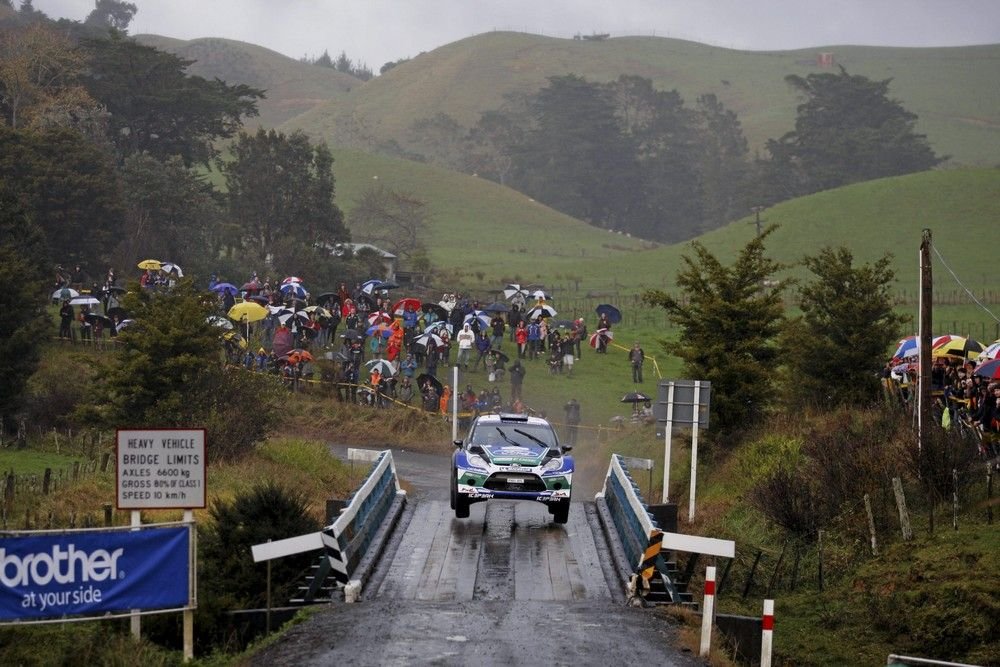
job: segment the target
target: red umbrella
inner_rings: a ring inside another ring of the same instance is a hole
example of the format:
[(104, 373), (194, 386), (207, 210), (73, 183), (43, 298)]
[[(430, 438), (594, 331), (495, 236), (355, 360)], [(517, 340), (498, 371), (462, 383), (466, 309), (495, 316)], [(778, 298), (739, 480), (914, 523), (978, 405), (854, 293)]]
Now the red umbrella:
[(283, 285), (291, 283), (296, 283), (300, 284), (304, 282), (302, 279), (296, 276), (288, 276), (283, 279), (281, 283)]
[(1000, 380), (1000, 360), (991, 360), (982, 364), (975, 369), (974, 374), (992, 380)]
[(613, 340), (613, 332), (602, 327), (589, 336), (589, 344), (592, 348), (597, 349), (601, 343), (603, 337), (603, 342), (606, 343), (611, 340)]
[(383, 311), (377, 311), (370, 314), (367, 319), (369, 326), (381, 323), (388, 325), (393, 321), (392, 317), (387, 313)]
[(414, 298), (408, 297), (400, 300), (393, 305), (392, 309), (393, 315), (402, 316), (405, 308), (410, 307), (415, 312), (421, 312), (421, 300)]

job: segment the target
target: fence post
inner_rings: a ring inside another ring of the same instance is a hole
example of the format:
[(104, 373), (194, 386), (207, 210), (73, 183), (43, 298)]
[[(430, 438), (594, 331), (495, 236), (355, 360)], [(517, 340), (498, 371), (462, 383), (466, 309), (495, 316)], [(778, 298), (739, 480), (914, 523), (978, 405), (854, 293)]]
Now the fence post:
[(959, 504), (958, 499), (958, 476), (957, 469), (953, 468), (952, 472), (953, 492), (953, 530), (958, 531), (958, 508)]
[(110, 459), (110, 452), (103, 452), (101, 460), (101, 467), (100, 469), (102, 473), (106, 472), (107, 470)]
[(715, 586), (716, 570), (715, 566), (708, 566), (706, 570), (703, 601), (701, 635), (700, 644), (700, 651), (699, 655), (702, 657), (708, 656), (710, 652), (712, 628), (714, 613)]
[(987, 521), (989, 525), (992, 525), (993, 517), (992, 502), (991, 504), (993, 485), (993, 470), (991, 462), (987, 462)]
[(873, 556), (878, 556), (877, 539), (874, 520), (873, 512), (869, 494), (865, 492), (864, 497), (864, 501), (867, 517), (870, 536), (871, 551)]
[(901, 479), (898, 477), (893, 477), (892, 483), (899, 514), (903, 540), (908, 541), (912, 539), (912, 531), (910, 525)]
[(746, 581), (742, 595), (744, 600), (748, 595), (753, 582), (754, 575), (762, 554), (762, 550), (758, 550)]
[(762, 628), (761, 659), (760, 663), (761, 667), (771, 667), (771, 660), (773, 636), (774, 618), (774, 601), (771, 599), (765, 599), (763, 605)]
[(50, 487), (52, 475), (52, 469), (47, 467), (44, 472), (43, 479), (42, 491), (43, 495), (48, 495), (50, 491)]
[(766, 595), (770, 596), (776, 584), (778, 583), (781, 569), (787, 548), (788, 542), (783, 543), (783, 547), (776, 565), (768, 584)]
[(113, 525), (113, 514), (112, 509), (113, 507), (111, 503), (106, 503), (103, 505), (104, 515), (104, 523), (105, 527), (109, 527)]
[(72, 477), (73, 481), (77, 481), (79, 477), (80, 465), (79, 461), (75, 461), (73, 465), (72, 472)]

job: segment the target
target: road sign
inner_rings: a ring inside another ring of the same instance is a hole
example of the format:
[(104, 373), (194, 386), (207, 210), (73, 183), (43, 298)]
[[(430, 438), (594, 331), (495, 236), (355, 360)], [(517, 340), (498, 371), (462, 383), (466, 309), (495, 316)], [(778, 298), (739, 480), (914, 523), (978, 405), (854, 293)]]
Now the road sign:
[(149, 429), (145, 430), (117, 430), (117, 509), (141, 510), (146, 509), (187, 509), (206, 507), (205, 496), (206, 466), (204, 429)]
[(656, 418), (658, 434), (662, 434), (661, 429), (667, 420), (669, 388), (673, 385), (673, 409), (671, 420), (673, 425), (693, 425), (696, 413), (699, 428), (708, 428), (710, 411), (711, 383), (707, 381), (699, 381), (698, 404), (696, 411), (695, 404), (695, 380), (661, 380), (658, 386), (658, 399), (654, 409), (654, 417)]

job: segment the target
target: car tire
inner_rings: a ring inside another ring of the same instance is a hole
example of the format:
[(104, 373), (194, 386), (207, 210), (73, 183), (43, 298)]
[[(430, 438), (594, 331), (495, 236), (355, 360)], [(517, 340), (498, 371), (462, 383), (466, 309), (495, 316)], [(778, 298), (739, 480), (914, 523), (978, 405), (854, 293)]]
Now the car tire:
[(456, 493), (455, 512), (455, 517), (461, 519), (468, 518), (470, 514), (470, 503), (468, 499), (463, 496), (461, 496)]
[(565, 524), (568, 522), (568, 518), (570, 506), (570, 501), (567, 499), (556, 504), (553, 509), (553, 521), (557, 524)]
[(453, 511), (456, 509), (457, 487), (457, 470), (453, 467), (451, 470), (450, 499), (450, 507)]

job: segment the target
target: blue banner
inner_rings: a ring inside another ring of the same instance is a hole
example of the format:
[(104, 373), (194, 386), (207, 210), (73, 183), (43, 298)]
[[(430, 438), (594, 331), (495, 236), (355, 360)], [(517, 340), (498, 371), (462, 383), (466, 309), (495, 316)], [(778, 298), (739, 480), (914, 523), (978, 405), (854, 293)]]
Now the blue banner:
[(185, 607), (189, 601), (189, 528), (183, 526), (131, 530), (85, 531), (0, 537), (0, 621), (25, 620)]

